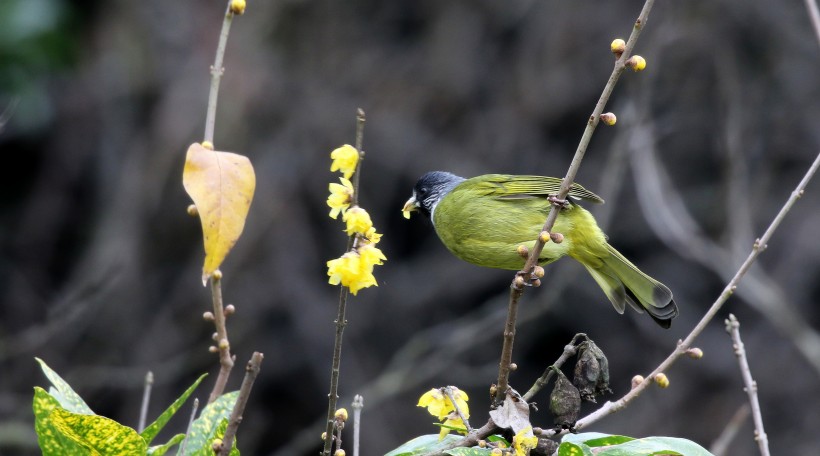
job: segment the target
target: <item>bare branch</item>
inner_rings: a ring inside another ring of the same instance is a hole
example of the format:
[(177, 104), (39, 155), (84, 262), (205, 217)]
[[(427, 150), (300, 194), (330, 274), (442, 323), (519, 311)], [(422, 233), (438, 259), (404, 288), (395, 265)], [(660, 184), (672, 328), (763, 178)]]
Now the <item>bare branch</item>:
[(230, 453), (237, 430), (243, 418), (243, 414), (254, 382), (261, 368), (261, 363), (264, 357), (262, 353), (255, 351), (246, 366), (246, 373), (241, 386), (225, 432), (220, 450), (218, 455), (226, 456)]
[(733, 348), (738, 361), (745, 387), (744, 390), (747, 392), (755, 426), (755, 439), (759, 446), (760, 452), (762, 456), (769, 456), (768, 440), (764, 429), (759, 401), (757, 394), (757, 384), (753, 379), (746, 355), (745, 348), (740, 336), (739, 328), (740, 324), (733, 314), (729, 314), (729, 319), (725, 320), (726, 330), (731, 336), (733, 343)]
[(150, 401), (151, 392), (154, 381), (154, 376), (152, 372), (148, 371), (145, 377), (143, 394), (138, 425), (138, 432), (142, 432), (145, 428), (147, 419), (148, 409)]

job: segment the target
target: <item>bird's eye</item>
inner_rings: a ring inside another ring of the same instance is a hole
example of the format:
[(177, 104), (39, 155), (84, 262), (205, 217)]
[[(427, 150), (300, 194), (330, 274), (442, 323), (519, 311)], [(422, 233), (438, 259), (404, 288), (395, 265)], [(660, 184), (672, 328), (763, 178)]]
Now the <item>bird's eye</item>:
[(428, 192), (428, 188), (426, 187), (421, 187), (420, 190), (419, 190), (421, 194), (426, 194)]

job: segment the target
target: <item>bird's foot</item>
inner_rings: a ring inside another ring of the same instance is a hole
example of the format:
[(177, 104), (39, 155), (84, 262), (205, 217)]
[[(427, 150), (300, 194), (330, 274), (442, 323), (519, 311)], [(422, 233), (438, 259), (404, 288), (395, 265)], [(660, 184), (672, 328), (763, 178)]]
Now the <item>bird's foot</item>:
[(548, 201), (554, 205), (562, 209), (567, 209), (570, 205), (570, 203), (565, 199), (561, 199), (554, 195), (549, 195), (547, 198)]

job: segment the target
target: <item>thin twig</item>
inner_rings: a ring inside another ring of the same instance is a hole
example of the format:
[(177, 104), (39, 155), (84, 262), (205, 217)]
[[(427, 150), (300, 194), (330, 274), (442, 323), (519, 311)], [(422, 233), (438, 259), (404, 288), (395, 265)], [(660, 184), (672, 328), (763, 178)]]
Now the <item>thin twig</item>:
[(741, 427), (748, 417), (750, 412), (750, 407), (748, 403), (743, 403), (734, 414), (718, 437), (713, 442), (709, 448), (709, 452), (714, 456), (722, 456), (726, 454), (731, 444)]
[(246, 372), (238, 394), (237, 399), (229, 419), (228, 425), (224, 434), (221, 448), (218, 455), (226, 456), (230, 453), (237, 430), (243, 418), (243, 414), (255, 380), (261, 368), (261, 363), (264, 357), (262, 353), (255, 351), (246, 366)]
[[(569, 168), (563, 180), (556, 199), (560, 201), (566, 198), (577, 174), (592, 136), (599, 122), (601, 114), (609, 99), (620, 76), (626, 67), (626, 63), (645, 24), (655, 0), (646, 0), (623, 51), (622, 55), (616, 60), (613, 70), (589, 119)], [(502, 352), (499, 365), (499, 374), (494, 404), (499, 404), (505, 396), (508, 385), (517, 316), (518, 303), (523, 292), (524, 277), (530, 275), (534, 268), (538, 264), (541, 253), (548, 238), (540, 235), (531, 251), (523, 269), (517, 273), (511, 285), (507, 319), (505, 325)], [(542, 233), (550, 233), (560, 212), (557, 205), (549, 214), (542, 229)]]
[[(338, 398), (338, 383), (340, 371), (341, 352), (344, 328), (347, 322), (345, 318), (346, 310), (346, 303), (349, 293), (348, 287), (340, 286), (340, 295), (336, 321), (335, 319), (336, 330), (331, 371), (330, 391), (328, 395), (328, 405), (324, 447), (322, 452), (324, 456), (329, 456), (333, 442), (334, 426), (334, 419)], [(359, 176), (364, 154), (362, 147), (364, 126), (366, 119), (363, 109), (357, 109), (356, 148), (360, 157), (355, 170), (352, 183), (354, 188), (351, 206), (357, 204), (359, 189)], [(350, 251), (354, 245), (357, 236), (355, 233), (349, 237), (346, 251)]]
[(810, 21), (813, 27), (819, 43), (820, 43), (820, 10), (818, 7), (816, 0), (805, 0), (806, 7), (808, 11), (809, 15)]
[(6, 124), (13, 115), (20, 100), (21, 99), (15, 95), (8, 104), (0, 114), (0, 132), (1, 134)]
[(733, 343), (734, 352), (737, 357), (746, 392), (749, 397), (749, 401), (755, 426), (755, 439), (757, 442), (760, 450), (761, 456), (769, 456), (768, 440), (764, 429), (760, 406), (757, 393), (757, 385), (752, 376), (744, 345), (741, 339), (739, 330), (740, 324), (734, 315), (730, 314), (728, 319), (725, 320), (726, 330), (731, 336)]
[(214, 402), (224, 391), (231, 371), (234, 365), (234, 358), (231, 354), (227, 331), (225, 314), (224, 310), (221, 287), (221, 274), (215, 274), (211, 276), (211, 287), (213, 306), (214, 322), (216, 329), (216, 337), (217, 349), (219, 354), (220, 370), (209, 397), (208, 403)]
[(552, 367), (559, 368), (571, 357), (577, 354), (577, 339), (581, 337), (587, 338), (586, 334), (580, 333), (575, 335), (569, 344), (565, 346), (563, 351), (555, 363), (547, 367), (543, 374), (535, 382), (530, 388), (521, 398), (527, 402), (528, 402), (542, 389), (546, 386), (551, 378), (555, 373)]
[[(613, 402), (606, 402), (602, 407), (578, 421), (575, 426), (579, 430), (607, 416), (623, 409), (649, 386), (656, 374), (667, 371), (678, 358), (683, 355), (710, 322), (736, 289), (741, 280), (762, 251), (766, 249), (767, 244), (783, 219), (802, 195), (807, 185), (820, 166), (820, 152), (798, 185), (784, 204), (762, 236), (756, 240), (750, 253), (719, 296), (698, 323), (684, 340), (680, 342), (670, 355), (653, 370), (649, 375), (645, 376), (645, 380), (637, 385), (621, 398)], [(555, 435), (553, 431), (547, 431), (544, 436)]]
[(153, 372), (148, 371), (145, 377), (144, 382), (144, 388), (142, 400), (138, 425), (138, 432), (142, 433), (141, 432), (145, 429), (152, 388), (154, 380)]
[(363, 396), (356, 394), (351, 405), (353, 412), (353, 456), (359, 456), (360, 435), (361, 421), (360, 423), (362, 408), (363, 410)]
[(453, 392), (453, 388), (449, 386), (443, 387), (443, 391), (450, 400), (453, 405), (455, 412), (462, 421), (466, 428), (468, 433), (472, 433), (472, 429), (470, 425), (468, 420), (468, 416), (461, 410), (457, 403)]
[(185, 449), (188, 439), (191, 435), (192, 426), (195, 420), (199, 405), (199, 399), (195, 398), (193, 402), (191, 413), (189, 417), (188, 424), (186, 430), (186, 437), (183, 441), (177, 453), (177, 455), (185, 454)]
[(217, 102), (218, 95), (221, 78), (224, 73), (223, 60), (228, 36), (234, 14), (231, 12), (229, 0), (222, 26), (214, 62), (210, 69), (211, 77), (208, 106), (207, 105), (204, 140), (213, 143)]

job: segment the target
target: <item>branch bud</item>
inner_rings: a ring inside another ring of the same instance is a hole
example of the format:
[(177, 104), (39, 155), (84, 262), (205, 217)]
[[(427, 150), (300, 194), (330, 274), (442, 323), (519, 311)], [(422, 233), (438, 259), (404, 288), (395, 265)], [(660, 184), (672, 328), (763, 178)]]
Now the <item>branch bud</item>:
[(609, 126), (612, 126), (616, 124), (617, 118), (615, 114), (610, 112), (608, 112), (600, 115), (600, 120), (605, 124)]
[(701, 349), (696, 347), (693, 347), (686, 350), (686, 355), (693, 359), (700, 359), (702, 358), (704, 353)]
[(541, 280), (539, 279), (535, 279), (531, 281), (531, 285), (536, 288), (541, 286)]
[(536, 265), (533, 270), (533, 275), (538, 278), (543, 278), (545, 274), (545, 271), (543, 267)]
[(218, 438), (215, 438), (212, 442), (212, 450), (216, 453), (217, 453), (221, 450), (223, 442), (223, 440)]
[(346, 454), (345, 450), (341, 449), (337, 449), (334, 454), (334, 456), (345, 456)]
[(646, 66), (646, 60), (642, 57), (638, 55), (634, 55), (626, 61), (625, 65), (630, 68), (635, 72), (644, 70)]
[(641, 375), (635, 375), (631, 380), (631, 389), (635, 388), (642, 383), (646, 379)]
[(236, 310), (235, 306), (232, 304), (230, 304), (226, 306), (224, 310), (224, 313), (226, 317), (234, 314)]
[(219, 349), (215, 346), (209, 346), (209, 349), (208, 349), (210, 353), (218, 353)]
[(337, 410), (336, 410), (334, 415), (335, 419), (343, 422), (347, 421), (348, 417), (348, 413), (346, 409), (345, 408), (341, 408)]
[(525, 282), (524, 278), (519, 275), (517, 276), (516, 276), (514, 280), (513, 285), (516, 289), (521, 289), (525, 286)]
[(218, 346), (220, 350), (228, 350), (230, 346), (229, 343), (227, 339), (224, 338), (219, 341)]
[(203, 319), (206, 321), (214, 321), (215, 318), (212, 312), (208, 311), (207, 311), (203, 313)]
[(211, 276), (213, 279), (214, 280), (221, 280), (223, 276), (222, 271), (218, 269), (214, 271)]
[(230, 13), (237, 15), (241, 15), (244, 13), (246, 6), (246, 0), (232, 0), (230, 4)]
[(517, 254), (523, 258), (528, 258), (529, 254), (529, 250), (526, 245), (522, 245), (524, 244), (518, 246), (516, 250)]
[(199, 215), (198, 210), (195, 204), (192, 204), (188, 206), (186, 210), (189, 216), (196, 217)]
[(552, 241), (557, 244), (561, 244), (563, 242), (564, 238), (563, 234), (559, 233), (551, 233), (549, 236)]
[(653, 379), (657, 385), (661, 388), (666, 388), (668, 387), (670, 382), (669, 381), (668, 377), (663, 373), (657, 373), (653, 378)]
[(539, 235), (539, 239), (542, 243), (546, 244), (551, 238), (551, 237), (550, 233), (546, 231), (542, 231)]
[(626, 43), (623, 39), (618, 38), (618, 39), (613, 40), (610, 46), (611, 52), (614, 54), (618, 57), (624, 52)]
[(510, 371), (516, 371), (518, 367), (516, 363), (510, 363), (509, 366)]

